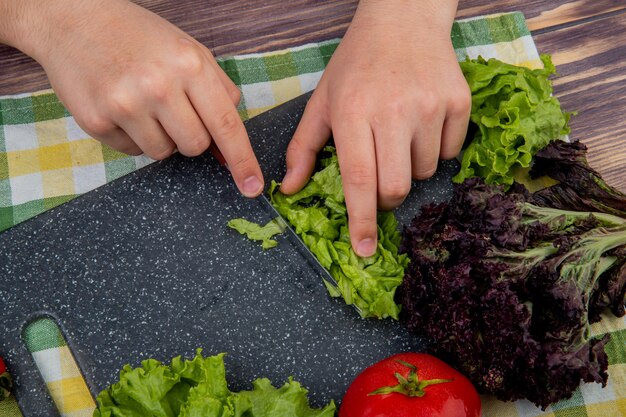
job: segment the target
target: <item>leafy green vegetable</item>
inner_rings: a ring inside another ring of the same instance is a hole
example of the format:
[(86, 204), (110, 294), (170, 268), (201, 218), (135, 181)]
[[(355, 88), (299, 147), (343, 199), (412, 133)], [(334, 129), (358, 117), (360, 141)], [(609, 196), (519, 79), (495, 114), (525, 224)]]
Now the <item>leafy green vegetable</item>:
[[(554, 208), (549, 205), (552, 200), (562, 204), (562, 187), (549, 188), (542, 192), (540, 201), (545, 207), (535, 204), (535, 199), (521, 185), (514, 185), (506, 194), (502, 186), (485, 184), (480, 178), (471, 178), (455, 186), (453, 198), (447, 203), (425, 206), (405, 231), (403, 247), (411, 259), (404, 281), (397, 294), (403, 303), (402, 319), (412, 331), (426, 335), (432, 341), (435, 352), (453, 363), (470, 378), (480, 391), (494, 395), (503, 400), (526, 398), (545, 409), (551, 403), (569, 397), (582, 381), (606, 384), (608, 360), (604, 347), (610, 336), (591, 338), (589, 326), (609, 307), (615, 316), (623, 316), (626, 290), (626, 217), (615, 215), (616, 209), (603, 205), (611, 199), (623, 207), (626, 202), (626, 196), (608, 187), (601, 195), (603, 204), (588, 195), (588, 182), (582, 176), (566, 185), (572, 189), (566, 204), (571, 207), (599, 207), (601, 211)], [(562, 152), (551, 148), (576, 149), (576, 145), (558, 141), (550, 144), (548, 153)]]
[(282, 194), (278, 189), (279, 184), (272, 182), (270, 189), (271, 202), (281, 215), (287, 219), (306, 245), (335, 279), (337, 283), (325, 282), (330, 295), (334, 297), (342, 296), (347, 304), (355, 305), (363, 317), (392, 318), (397, 319), (401, 307), (394, 302), (395, 290), (401, 283), (408, 260), (407, 256), (397, 253), (401, 239), (396, 218), (392, 212), (379, 212), (378, 217), (378, 248), (373, 256), (366, 258), (359, 258), (352, 249), (348, 232), (348, 222), (340, 172), (335, 149), (327, 146), (324, 150), (329, 156), (320, 159), (321, 169), (313, 175), (308, 184), (299, 192), (290, 196)]
[(470, 119), (477, 127), (477, 131), (463, 154), (460, 172), (452, 179), (459, 184), (467, 178), (478, 176), (490, 184), (503, 184), (509, 187), (513, 182), (513, 167), (529, 167), (533, 156), (537, 151), (562, 135), (569, 133), (568, 122), (571, 114), (562, 112), (559, 101), (552, 95), (552, 87), (548, 77), (556, 71), (548, 55), (542, 55), (543, 69), (531, 70), (527, 68), (504, 63), (496, 59), (485, 60), (480, 58), (459, 63), (470, 87), (472, 95), (472, 107)]
[(134, 369), (127, 365), (121, 371), (119, 381), (100, 393), (97, 398), (98, 406), (92, 416), (96, 417), (273, 417), (278, 415), (286, 417), (332, 417), (336, 408), (333, 402), (320, 410), (309, 408), (307, 392), (300, 384), (290, 379), (279, 389), (274, 388), (268, 379), (256, 379), (251, 391), (232, 392), (228, 389), (223, 358), (224, 354), (203, 358), (200, 348), (192, 360), (183, 360), (180, 356), (173, 359), (169, 366), (152, 359), (144, 360), (141, 367)]
[(278, 245), (278, 242), (271, 237), (284, 232), (286, 226), (281, 218), (277, 217), (263, 226), (249, 221), (243, 218), (230, 220), (227, 225), (231, 228), (236, 230), (240, 233), (247, 236), (248, 239), (252, 240), (261, 241), (263, 249), (269, 249)]
[(333, 417), (335, 414), (335, 407), (333, 402), (321, 410), (311, 409), (308, 404), (307, 395), (307, 390), (291, 378), (281, 388), (275, 388), (267, 378), (259, 378), (253, 382), (253, 390), (249, 391), (242, 391), (235, 394), (236, 400), (243, 403), (249, 404), (249, 412), (241, 416), (287, 416), (310, 417)]

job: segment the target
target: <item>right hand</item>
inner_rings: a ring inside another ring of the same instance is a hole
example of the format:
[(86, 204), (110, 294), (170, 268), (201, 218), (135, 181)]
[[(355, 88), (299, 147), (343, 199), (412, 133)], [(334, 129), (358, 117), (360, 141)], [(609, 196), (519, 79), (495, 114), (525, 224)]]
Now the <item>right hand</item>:
[(32, 56), (42, 64), (57, 95), (82, 128), (89, 134), (115, 149), (132, 155), (145, 154), (154, 159), (164, 159), (177, 150), (185, 156), (196, 156), (206, 151), (213, 141), (222, 154), (240, 191), (249, 198), (259, 195), (263, 189), (263, 177), (245, 129), (236, 109), (240, 96), (239, 90), (221, 69), (208, 49), (178, 28), (155, 14), (126, 0), (64, 0), (48, 1), (18, 0), (22, 2), (23, 27), (25, 34), (15, 46)]
[(377, 209), (391, 210), (400, 205), (410, 191), (412, 179), (423, 180), (434, 174), (439, 159), (452, 159), (460, 152), (466, 134), (471, 107), (471, 93), (459, 65), (449, 36), (456, 11), (456, 1), (361, 0), (352, 23), (332, 57), (316, 89), (308, 103), (287, 152), (287, 172), (280, 190), (287, 194), (298, 192), (308, 181), (314, 168), (317, 154), (323, 148), (332, 132), (342, 176), (348, 215), (351, 244), (357, 254), (364, 257), (373, 255), (377, 248)]

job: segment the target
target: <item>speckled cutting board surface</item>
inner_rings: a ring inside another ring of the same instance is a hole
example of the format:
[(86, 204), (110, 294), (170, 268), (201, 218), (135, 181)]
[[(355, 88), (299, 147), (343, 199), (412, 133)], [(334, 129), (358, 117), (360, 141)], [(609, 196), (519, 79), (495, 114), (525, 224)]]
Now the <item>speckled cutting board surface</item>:
[[(166, 361), (179, 354), (190, 358), (199, 346), (208, 355), (226, 351), (227, 377), (232, 389), (246, 389), (254, 378), (266, 376), (278, 386), (291, 375), (309, 389), (312, 403), (318, 406), (331, 400), (340, 400), (353, 377), (368, 365), (391, 354), (408, 350), (423, 350), (425, 343), (390, 320), (362, 320), (354, 309), (328, 296), (319, 273), (304, 254), (302, 244), (286, 234), (278, 238), (280, 246), (267, 251), (225, 226), (228, 220), (240, 217), (264, 223), (274, 216), (262, 199), (249, 200), (240, 196), (225, 169), (209, 154), (193, 159), (176, 156), (142, 169), (0, 234), (0, 278), (10, 291), (0, 310), (4, 332), (1, 343), (16, 379), (17, 397), (26, 416), (58, 416), (20, 333), (27, 322), (47, 314), (59, 321), (93, 395), (115, 381), (123, 364), (135, 365), (149, 357)], [(268, 183), (283, 178), (285, 149), (309, 97), (304, 96), (245, 122)], [(396, 214), (405, 225), (424, 202), (444, 200), (451, 191), (450, 179), (456, 169), (455, 162), (443, 163), (434, 179), (415, 184), (409, 198)]]

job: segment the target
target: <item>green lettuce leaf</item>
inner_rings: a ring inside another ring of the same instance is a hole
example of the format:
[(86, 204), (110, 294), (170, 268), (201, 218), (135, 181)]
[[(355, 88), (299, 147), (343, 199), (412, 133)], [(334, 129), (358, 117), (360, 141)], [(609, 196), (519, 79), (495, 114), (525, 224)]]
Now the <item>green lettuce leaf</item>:
[(194, 360), (182, 362), (180, 357), (173, 359), (171, 367), (153, 359), (142, 361), (141, 367), (133, 369), (129, 365), (125, 365), (120, 373), (120, 380), (98, 395), (97, 400), (99, 405), (94, 413), (94, 417), (133, 417), (138, 416), (173, 417), (177, 416), (189, 393), (190, 389), (196, 386), (206, 378), (206, 372), (202, 369), (206, 364), (199, 351)]
[(313, 409), (308, 406), (307, 392), (301, 385), (290, 378), (288, 383), (278, 389), (274, 388), (267, 379), (259, 379), (253, 382), (253, 391), (230, 392), (227, 384), (223, 353), (204, 358), (199, 348), (193, 360), (183, 360), (180, 356), (174, 358), (168, 366), (154, 359), (143, 360), (141, 367), (133, 369), (127, 364), (120, 373), (120, 380), (101, 392), (97, 398), (98, 405), (92, 416), (97, 417), (273, 417), (278, 415), (286, 417), (328, 417), (334, 415), (335, 407), (333, 402), (321, 410)]
[(347, 304), (355, 305), (363, 317), (391, 318), (398, 319), (400, 306), (394, 302), (395, 289), (401, 284), (408, 261), (407, 255), (397, 253), (401, 238), (396, 217), (390, 212), (379, 212), (378, 217), (378, 248), (373, 256), (366, 258), (359, 258), (352, 249), (348, 232), (348, 220), (340, 173), (335, 149), (327, 146), (324, 151), (330, 156), (320, 159), (321, 169), (314, 174), (308, 184), (299, 192), (290, 196), (280, 193), (278, 183), (272, 182), (269, 193), (271, 202), (280, 214), (288, 220), (305, 244), (335, 279), (336, 284), (325, 281), (329, 294), (334, 297), (342, 297)]
[(286, 227), (281, 219), (278, 217), (269, 222), (264, 226), (254, 223), (242, 218), (230, 220), (227, 224), (229, 227), (236, 230), (251, 240), (261, 241), (263, 249), (269, 249), (278, 245), (278, 242), (271, 237), (283, 233)]
[(275, 388), (267, 378), (259, 378), (253, 382), (253, 390), (249, 391), (244, 391), (234, 394), (236, 398), (236, 408), (237, 416), (259, 417), (264, 416), (299, 417), (334, 417), (336, 405), (332, 402), (320, 410), (310, 408), (307, 396), (308, 391), (291, 378), (281, 388)]
[(459, 184), (469, 177), (479, 176), (489, 183), (510, 185), (514, 182), (513, 169), (517, 167), (528, 168), (535, 153), (552, 141), (569, 132), (568, 122), (571, 114), (562, 111), (559, 101), (552, 94), (552, 86), (548, 77), (556, 72), (549, 55), (541, 55), (544, 68), (532, 70), (524, 67), (507, 64), (496, 59), (485, 60), (480, 58), (459, 63), (472, 92), (472, 107), (470, 121), (478, 127), (476, 133), (463, 153), (460, 172), (452, 179)]

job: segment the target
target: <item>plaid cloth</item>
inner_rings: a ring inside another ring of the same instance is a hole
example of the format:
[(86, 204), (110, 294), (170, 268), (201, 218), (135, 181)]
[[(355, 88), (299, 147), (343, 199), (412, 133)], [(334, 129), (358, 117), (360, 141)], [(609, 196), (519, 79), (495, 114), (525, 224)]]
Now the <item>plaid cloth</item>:
[[(0, 98), (0, 231), (152, 162), (144, 157), (130, 157), (114, 151), (89, 138), (76, 124), (52, 92), (47, 92)], [(219, 64), (242, 91), (242, 99), (238, 110), (243, 120), (252, 117), (314, 88), (339, 41), (333, 40), (269, 53), (231, 57), (218, 60)], [(608, 347), (610, 381), (604, 390), (597, 384), (585, 384), (569, 399), (553, 405), (544, 412), (526, 401), (504, 403), (489, 397), (483, 397), (483, 417), (547, 417), (552, 416), (583, 417), (605, 417), (626, 416), (626, 319), (607, 317), (592, 327), (593, 334), (611, 333), (612, 338)], [(69, 350), (56, 324), (47, 317), (31, 324), (25, 333), (26, 342), (46, 382), (51, 395), (63, 416), (91, 416), (94, 404)], [(521, 12), (475, 18), (455, 22), (451, 36), (459, 60), (480, 55), (486, 58), (495, 57), (510, 63), (536, 68), (541, 66), (537, 51)], [(11, 413), (2, 411), (1, 416), (13, 417)]]
[(41, 373), (51, 397), (62, 416), (71, 417), (91, 417), (95, 406), (95, 402), (90, 393), (85, 381), (69, 348), (57, 324), (51, 318), (41, 318), (27, 327), (23, 335), (26, 346), (33, 357), (34, 361)]

